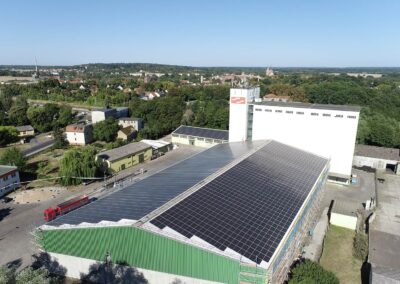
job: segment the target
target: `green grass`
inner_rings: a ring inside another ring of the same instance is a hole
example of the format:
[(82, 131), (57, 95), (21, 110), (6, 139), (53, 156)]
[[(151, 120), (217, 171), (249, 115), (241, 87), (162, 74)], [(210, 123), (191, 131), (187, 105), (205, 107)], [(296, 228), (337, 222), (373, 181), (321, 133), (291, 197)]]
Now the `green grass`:
[(349, 284), (354, 283), (361, 283), (361, 272), (362, 261), (359, 260), (353, 257), (352, 253), (353, 249), (353, 240), (355, 232), (351, 230), (331, 225), (327, 233), (325, 240), (323, 253), (319, 263), (326, 269), (333, 272), (339, 279), (341, 283)]

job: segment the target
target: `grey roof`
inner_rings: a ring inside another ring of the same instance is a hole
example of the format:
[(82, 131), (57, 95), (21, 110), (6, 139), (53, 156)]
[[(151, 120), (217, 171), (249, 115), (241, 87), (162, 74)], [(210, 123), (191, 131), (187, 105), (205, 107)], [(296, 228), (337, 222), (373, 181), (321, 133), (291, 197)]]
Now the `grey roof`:
[(142, 118), (138, 118), (126, 117), (122, 117), (117, 120), (132, 121), (138, 121), (143, 120)]
[(79, 209), (73, 211), (50, 222), (49, 225), (59, 226), (63, 224), (79, 224), (83, 222), (97, 223), (103, 220), (112, 221), (118, 221), (122, 219), (129, 219), (138, 220), (177, 196), (237, 158), (247, 153), (256, 147), (266, 142), (244, 142), (220, 144), (193, 156), (144, 179), (85, 206)]
[(20, 132), (25, 131), (32, 131), (35, 129), (30, 125), (25, 125), (23, 126), (18, 126), (17, 125), (16, 130)]
[(151, 223), (162, 229), (168, 227), (190, 239), (195, 236), (224, 251), (228, 248), (253, 261), (260, 264), (262, 260), (269, 262), (282, 240), (287, 231), (291, 228), (292, 224), (328, 162), (326, 159), (274, 141), (270, 141), (232, 167), (213, 179), (208, 183), (152, 220)]
[(400, 149), (393, 148), (389, 148), (373, 146), (367, 145), (357, 144), (356, 143), (355, 148), (354, 156), (361, 156), (375, 158), (388, 160), (399, 161), (400, 159)]
[(17, 167), (16, 166), (0, 165), (0, 175), (3, 175), (8, 173), (17, 169)]
[(129, 144), (128, 144), (114, 149), (102, 152), (96, 155), (109, 161), (114, 161), (143, 150), (151, 148), (151, 146), (141, 142), (134, 142)]
[(208, 128), (204, 128), (196, 127), (182, 125), (176, 129), (173, 133), (176, 134), (186, 135), (204, 138), (216, 139), (228, 141), (229, 139), (229, 131), (225, 130), (221, 130)]
[(362, 108), (358, 106), (344, 105), (320, 104), (305, 103), (297, 102), (288, 102), (268, 101), (264, 101), (260, 102), (255, 102), (250, 104), (259, 105), (275, 106), (282, 107), (302, 108), (315, 109), (319, 109), (324, 110), (322, 109), (331, 110), (344, 111), (359, 112)]

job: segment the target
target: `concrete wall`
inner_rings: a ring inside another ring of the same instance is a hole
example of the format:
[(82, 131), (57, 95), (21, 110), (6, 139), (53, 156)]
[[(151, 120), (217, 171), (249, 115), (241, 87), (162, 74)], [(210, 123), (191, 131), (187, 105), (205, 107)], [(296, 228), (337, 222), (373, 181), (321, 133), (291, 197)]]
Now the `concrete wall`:
[(143, 119), (135, 120), (134, 121), (130, 120), (125, 120), (122, 118), (120, 118), (118, 122), (118, 125), (122, 126), (124, 128), (130, 126), (134, 127), (134, 129), (138, 130), (138, 131), (143, 128)]
[(352, 216), (336, 213), (332, 212), (331, 214), (330, 223), (337, 226), (346, 228), (348, 229), (355, 230), (357, 225), (357, 218), (356, 216)]
[[(194, 137), (185, 135), (181, 135), (173, 134), (172, 137), (172, 143), (177, 144), (191, 145), (204, 148), (209, 148), (215, 145), (223, 143), (226, 143), (226, 141), (206, 138)], [(194, 144), (191, 144), (191, 140), (193, 140)]]
[(316, 109), (275, 106), (254, 105), (252, 136), (254, 140), (272, 139), (316, 154), (331, 159), (330, 166), (330, 173), (335, 174), (349, 178), (351, 174), (355, 142), (358, 124), (359, 112)]
[(118, 172), (122, 170), (123, 170), (123, 165), (127, 168), (134, 166), (138, 164), (139, 164), (139, 157), (142, 153), (145, 161), (150, 160), (150, 159), (152, 155), (152, 149), (149, 145), (149, 148), (145, 150), (135, 153), (130, 154), (132, 155), (127, 155), (125, 158), (111, 162), (108, 162), (109, 168), (114, 172)]
[(387, 164), (397, 165), (398, 163), (398, 161), (382, 159), (368, 157), (360, 156), (354, 156), (353, 161), (353, 165), (359, 167), (367, 166), (372, 168), (382, 170), (386, 169)]
[[(66, 276), (74, 278), (80, 279), (82, 273), (85, 275), (89, 273), (90, 266), (99, 262), (94, 260), (77, 257), (66, 255), (54, 253), (50, 253), (52, 260), (59, 262), (62, 266), (66, 268)], [(172, 283), (179, 280), (182, 281), (179, 283), (196, 284), (206, 284), (219, 283), (216, 282), (199, 279), (166, 273), (150, 270), (139, 268), (135, 268), (137, 272), (142, 274), (145, 279), (151, 284), (168, 283)], [(128, 281), (123, 283), (129, 283), (129, 279)], [(134, 281), (131, 282), (134, 283)]]
[(17, 188), (18, 187), (20, 186), (20, 181), (19, 172), (17, 171), (13, 172), (15, 173), (11, 173), (2, 178), (0, 178), (0, 197), (1, 197)]

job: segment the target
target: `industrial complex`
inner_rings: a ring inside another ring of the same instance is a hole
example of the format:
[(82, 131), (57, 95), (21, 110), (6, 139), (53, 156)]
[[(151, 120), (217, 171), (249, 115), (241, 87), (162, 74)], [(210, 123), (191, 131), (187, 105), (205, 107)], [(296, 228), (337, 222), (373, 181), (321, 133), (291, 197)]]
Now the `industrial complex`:
[(68, 270), (66, 275), (79, 278), (81, 273), (87, 273), (90, 265), (98, 261), (104, 261), (107, 252), (112, 256), (113, 262), (132, 265), (151, 283), (170, 283), (178, 279), (186, 283), (279, 283), (285, 280), (291, 264), (301, 252), (301, 245), (315, 224), (318, 206), (323, 186), (329, 170), (329, 159), (271, 140), (219, 144), (151, 176), (58, 218), (41, 227), (37, 234), (41, 247)]

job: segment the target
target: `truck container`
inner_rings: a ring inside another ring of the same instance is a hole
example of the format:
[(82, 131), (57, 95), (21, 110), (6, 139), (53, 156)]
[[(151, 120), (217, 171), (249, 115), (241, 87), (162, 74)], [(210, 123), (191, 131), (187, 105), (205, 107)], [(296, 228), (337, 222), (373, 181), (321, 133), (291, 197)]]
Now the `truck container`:
[(50, 207), (45, 210), (44, 211), (44, 220), (46, 221), (50, 221), (54, 219), (59, 215), (63, 215), (69, 212), (86, 204), (89, 203), (89, 199), (87, 195), (83, 195), (71, 199), (59, 204), (54, 208)]

